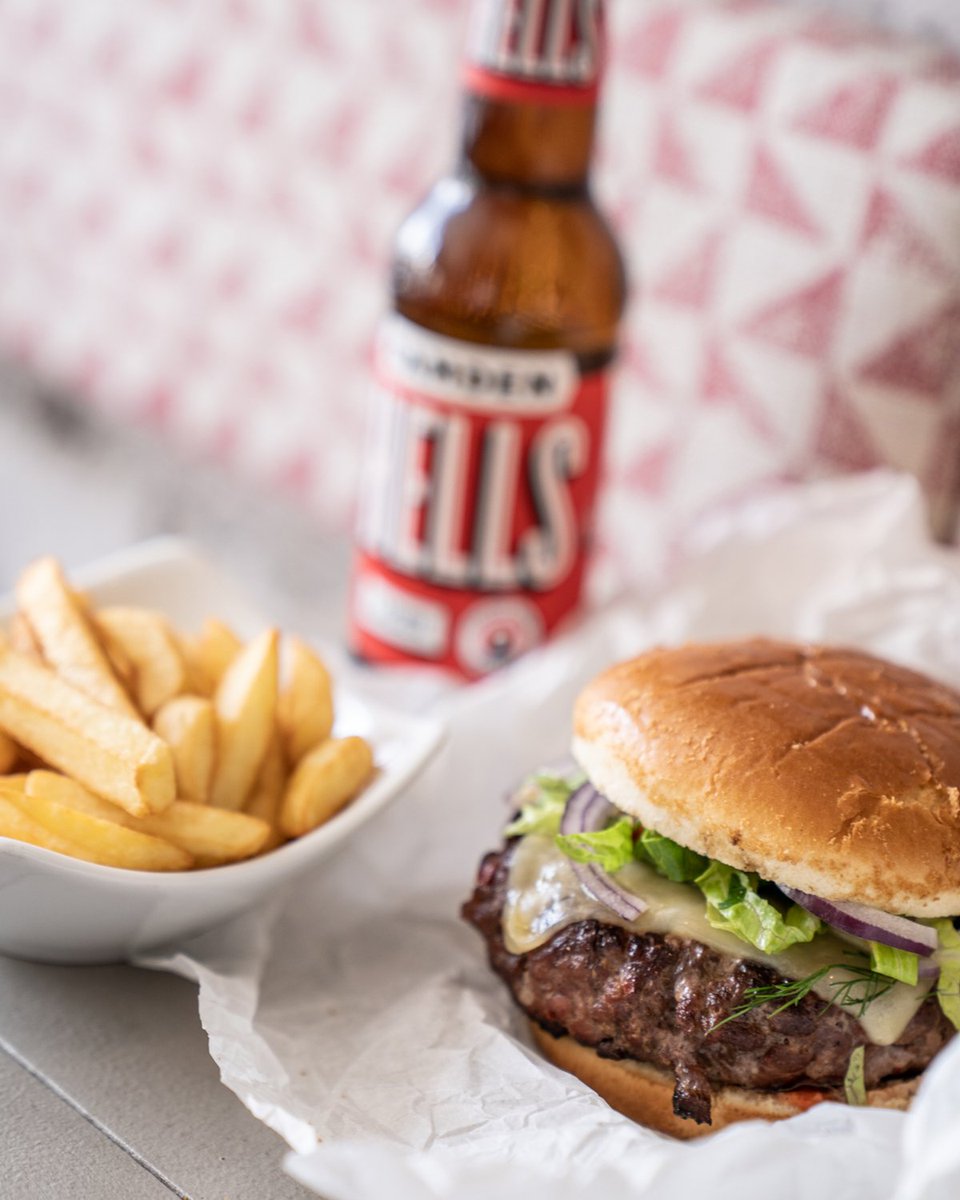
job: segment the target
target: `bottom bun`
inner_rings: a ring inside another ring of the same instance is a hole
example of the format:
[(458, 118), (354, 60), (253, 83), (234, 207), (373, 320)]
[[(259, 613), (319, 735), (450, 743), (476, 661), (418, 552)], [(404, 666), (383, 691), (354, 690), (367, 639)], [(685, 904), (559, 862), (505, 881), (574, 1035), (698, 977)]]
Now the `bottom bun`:
[[(640, 1124), (679, 1139), (691, 1139), (718, 1131), (735, 1122), (749, 1120), (781, 1120), (797, 1115), (818, 1103), (837, 1099), (837, 1092), (806, 1088), (789, 1091), (769, 1091), (732, 1087), (719, 1087), (714, 1090), (712, 1104), (712, 1125), (699, 1125), (691, 1120), (678, 1117), (673, 1111), (674, 1076), (670, 1073), (646, 1063), (602, 1058), (592, 1049), (567, 1036), (556, 1038), (531, 1021), (530, 1026), (536, 1045), (553, 1064), (578, 1077), (602, 1097), (611, 1107)], [(906, 1111), (919, 1083), (919, 1077), (908, 1080), (898, 1080), (867, 1090), (867, 1106)]]

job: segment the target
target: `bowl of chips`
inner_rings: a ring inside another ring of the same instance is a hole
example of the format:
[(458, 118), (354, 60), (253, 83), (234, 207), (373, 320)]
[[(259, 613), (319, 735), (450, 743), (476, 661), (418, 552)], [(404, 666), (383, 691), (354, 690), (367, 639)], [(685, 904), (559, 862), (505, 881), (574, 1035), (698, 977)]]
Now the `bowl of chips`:
[(266, 623), (230, 582), (186, 542), (165, 538), (143, 544), (68, 576), (52, 557), (27, 564), (0, 614), (0, 952), (42, 961), (90, 963), (121, 960), (181, 941), (253, 906), (301, 873), (318, 867), (347, 838), (402, 793), (437, 750), (444, 732), (438, 720), (369, 704), (335, 683), (322, 655), (307, 640)]

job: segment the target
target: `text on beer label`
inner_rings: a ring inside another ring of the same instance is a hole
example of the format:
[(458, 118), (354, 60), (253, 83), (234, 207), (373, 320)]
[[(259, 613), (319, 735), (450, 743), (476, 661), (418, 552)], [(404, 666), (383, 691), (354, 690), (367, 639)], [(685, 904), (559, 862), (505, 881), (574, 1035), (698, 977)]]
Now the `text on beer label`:
[(377, 349), (378, 371), (388, 386), (408, 390), (420, 397), (481, 412), (534, 417), (567, 410), (580, 380), (574, 356), (566, 351), (505, 350), (436, 335), (399, 316), (392, 316), (382, 326)]
[(602, 0), (481, 0), (474, 7), (474, 17), (468, 33), (467, 58), (473, 65), (510, 77), (537, 82), (586, 87), (597, 82), (600, 71)]
[(541, 422), (532, 434), (517, 422), (499, 418), (480, 423), (463, 414), (419, 405), (386, 389), (377, 398), (373, 446), (362, 491), (359, 539), (365, 549), (401, 572), (444, 586), (488, 590), (528, 589), (541, 592), (555, 587), (568, 576), (580, 551), (578, 517), (569, 486), (583, 475), (590, 461), (591, 435), (583, 419), (570, 413)]
[(406, 661), (412, 656), (474, 679), (539, 643), (575, 609), (581, 595), (599, 477), (608, 377), (605, 369), (582, 374), (571, 352), (506, 349), (448, 339), (394, 315), (387, 320), (377, 341), (377, 380), (361, 486), (352, 608), (355, 646), (377, 661)]

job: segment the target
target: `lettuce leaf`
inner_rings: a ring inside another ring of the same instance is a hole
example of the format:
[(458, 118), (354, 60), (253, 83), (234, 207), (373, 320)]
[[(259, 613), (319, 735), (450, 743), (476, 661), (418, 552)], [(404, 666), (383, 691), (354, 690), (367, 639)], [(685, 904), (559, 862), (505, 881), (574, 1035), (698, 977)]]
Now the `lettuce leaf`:
[(940, 966), (940, 974), (936, 993), (943, 1013), (960, 1032), (960, 935), (950, 918), (941, 918), (930, 922), (937, 931), (939, 940), (939, 949), (936, 956)]
[[(707, 901), (706, 918), (712, 927), (730, 932), (765, 953), (776, 954), (795, 944), (809, 942), (823, 928), (821, 920), (796, 903), (783, 910), (759, 894), (759, 877), (707, 858), (652, 830), (644, 830), (636, 840), (637, 822), (624, 814), (601, 831), (563, 835), (559, 831), (564, 809), (571, 794), (584, 782), (584, 775), (542, 771), (528, 778), (516, 796), (521, 811), (505, 828), (505, 836), (552, 835), (557, 847), (573, 861), (594, 864), (612, 875), (635, 859), (648, 864), (661, 875), (678, 884), (691, 883), (698, 887)], [(960, 956), (958, 952), (956, 1007), (960, 1014)]]
[(645, 829), (640, 838), (635, 844), (635, 856), (655, 869), (658, 873), (675, 882), (691, 882), (705, 871), (710, 860), (686, 848), (672, 840), (650, 829)]
[(871, 958), (870, 965), (873, 971), (912, 986), (917, 985), (919, 974), (919, 956), (915, 953), (894, 948), (882, 943), (870, 941)]
[(570, 858), (580, 863), (594, 863), (609, 873), (615, 873), (633, 859), (633, 840), (634, 822), (630, 817), (624, 816), (602, 830), (588, 833), (557, 834), (555, 840), (557, 846)]
[(728, 931), (765, 953), (773, 954), (781, 952), (793, 944), (810, 942), (822, 927), (821, 920), (798, 905), (791, 905), (783, 914), (776, 906), (759, 895), (757, 889), (759, 881), (756, 875), (740, 871), (712, 860), (709, 866), (694, 881), (707, 899), (706, 918), (713, 928)]
[(525, 836), (529, 834), (554, 835), (558, 833), (563, 812), (569, 797), (586, 779), (582, 774), (568, 775), (544, 771), (535, 774), (525, 781), (515, 797), (520, 806), (520, 813), (504, 828), (505, 837)]

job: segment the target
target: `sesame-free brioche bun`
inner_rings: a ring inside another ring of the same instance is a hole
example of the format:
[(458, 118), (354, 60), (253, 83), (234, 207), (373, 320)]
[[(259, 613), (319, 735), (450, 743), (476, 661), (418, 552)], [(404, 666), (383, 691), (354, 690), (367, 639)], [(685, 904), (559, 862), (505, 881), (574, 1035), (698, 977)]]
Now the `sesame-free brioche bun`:
[[(555, 1037), (531, 1020), (529, 1026), (535, 1042), (548, 1061), (579, 1078), (596, 1092), (614, 1109), (638, 1123), (678, 1139), (690, 1139), (716, 1132), (735, 1122), (757, 1119), (771, 1121), (793, 1117), (822, 1101), (842, 1098), (842, 1094), (808, 1088), (791, 1091), (754, 1090), (736, 1087), (714, 1087), (710, 1124), (699, 1124), (677, 1116), (673, 1111), (674, 1075), (647, 1063), (602, 1058), (592, 1049), (567, 1036)], [(886, 1083), (867, 1090), (867, 1106), (906, 1110), (919, 1084), (919, 1078)]]
[(950, 916), (960, 912), (960, 694), (920, 674), (855, 650), (760, 639), (655, 650), (605, 671), (583, 690), (575, 706), (573, 754), (596, 788), (618, 807), (650, 828), (710, 858), (827, 899), (857, 901), (893, 913), (924, 917)]

